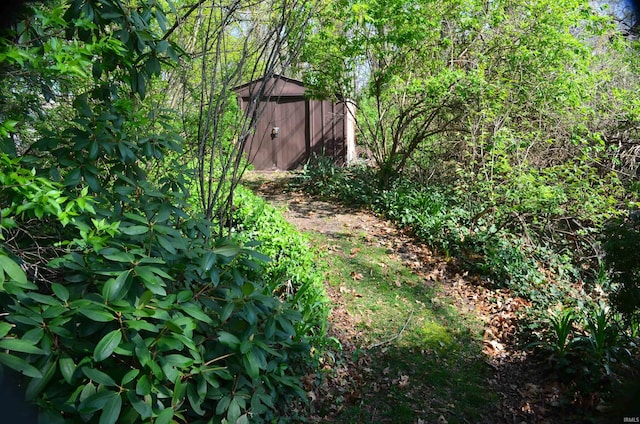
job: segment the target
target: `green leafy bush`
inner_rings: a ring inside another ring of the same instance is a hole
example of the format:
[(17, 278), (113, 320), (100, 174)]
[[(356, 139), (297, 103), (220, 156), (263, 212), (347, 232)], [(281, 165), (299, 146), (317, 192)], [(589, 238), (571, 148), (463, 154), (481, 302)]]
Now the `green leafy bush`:
[[(30, 191), (4, 177), (0, 198), (13, 200), (3, 211), (3, 234), (15, 236), (15, 231), (36, 216), (62, 228), (61, 211), (72, 217), (64, 234), (69, 236), (63, 244), (67, 253), (51, 262), (56, 279), (39, 279), (36, 273), (29, 277), (19, 265), (21, 251), (12, 244), (1, 244), (0, 302), (5, 313), (0, 324), (0, 363), (24, 375), (27, 400), (37, 403), (46, 422), (81, 422), (99, 418), (101, 423), (152, 421), (206, 422), (225, 419), (230, 422), (266, 422), (284, 413), (275, 411), (293, 395), (304, 396), (297, 375), (309, 359), (310, 344), (304, 334), (297, 331), (302, 314), (289, 303), (273, 296), (261, 275), (265, 256), (226, 240), (209, 241), (207, 223), (166, 212), (163, 220), (144, 212), (128, 212), (108, 225), (92, 212), (94, 202), (86, 197), (71, 201), (62, 197), (48, 199), (40, 209), (41, 192), (37, 186), (45, 186), (49, 195), (63, 187), (44, 181), (19, 168), (19, 162), (5, 159), (4, 175), (13, 175), (14, 182), (29, 182)], [(150, 212), (158, 205), (146, 202)]]
[[(13, 84), (38, 102), (53, 97), (41, 110), (61, 109), (57, 113), (32, 115), (35, 122), (12, 122), (19, 115), (0, 102), (0, 151), (9, 153), (0, 155), (0, 310), (0, 366), (20, 373), (27, 399), (37, 405), (43, 422), (157, 423), (180, 422), (268, 422), (287, 416), (286, 406), (294, 395), (305, 399), (299, 378), (311, 361), (309, 337), (323, 321), (303, 322), (301, 298), (277, 297), (263, 275), (267, 256), (225, 239), (215, 239), (212, 222), (192, 212), (187, 186), (190, 169), (166, 158), (178, 155), (183, 142), (175, 128), (176, 120), (154, 100), (151, 90), (163, 73), (162, 65), (176, 63), (179, 47), (166, 39), (170, 26), (164, 8), (177, 13), (170, 5), (151, 0), (132, 1), (55, 1), (32, 12), (33, 18), (17, 24), (18, 31), (0, 38), (0, 99), (13, 94)], [(19, 127), (30, 138), (14, 137), (13, 130)], [(155, 164), (163, 169), (148, 173)]]
[(258, 249), (272, 259), (265, 267), (263, 277), (272, 293), (293, 303), (302, 316), (296, 327), (302, 334), (316, 334), (314, 345), (322, 344), (325, 334), (324, 329), (329, 311), (328, 298), (323, 283), (322, 275), (318, 267), (318, 252), (310, 246), (308, 238), (299, 232), (283, 217), (282, 213), (244, 187), (239, 187), (235, 193), (235, 206), (234, 219), (236, 232), (233, 237), (238, 242), (246, 243), (255, 240), (259, 242)]
[(302, 173), (296, 183), (309, 193), (326, 198), (336, 199), (351, 205), (369, 205), (378, 191), (377, 185), (372, 183), (377, 178), (375, 170), (361, 163), (354, 164), (349, 166), (343, 166), (336, 164), (335, 160), (329, 157), (314, 154), (305, 165)]

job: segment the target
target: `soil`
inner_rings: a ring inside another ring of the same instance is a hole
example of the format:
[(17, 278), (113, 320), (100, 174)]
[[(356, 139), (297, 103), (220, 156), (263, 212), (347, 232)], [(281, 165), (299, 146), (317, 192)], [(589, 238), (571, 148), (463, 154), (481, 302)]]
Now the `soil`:
[[(462, 314), (472, 314), (483, 322), (485, 327), (483, 343), (485, 359), (492, 371), (486, 385), (497, 395), (497, 404), (488, 406), (480, 422), (493, 423), (549, 423), (582, 422), (588, 417), (590, 422), (609, 421), (597, 418), (599, 406), (597, 398), (581, 399), (571, 405), (562, 402), (562, 395), (568, 389), (561, 385), (556, 377), (545, 372), (549, 367), (542, 363), (544, 359), (528, 353), (516, 344), (516, 331), (518, 324), (518, 311), (529, 303), (503, 289), (497, 290), (486, 286), (480, 277), (466, 274), (453, 262), (434, 252), (407, 233), (369, 211), (350, 208), (311, 197), (290, 186), (291, 174), (283, 172), (262, 173), (253, 172), (245, 179), (245, 183), (270, 203), (282, 209), (287, 220), (303, 232), (316, 232), (329, 236), (348, 233), (366, 233), (370, 242), (387, 246), (418, 274), (424, 277), (425, 284), (439, 284), (443, 292)], [(363, 375), (360, 362), (349, 359), (359, 346), (353, 318), (348, 313), (342, 293), (328, 287), (328, 293), (334, 305), (329, 321), (330, 336), (337, 338), (342, 343), (344, 360), (340, 378), (329, 381), (322, 387), (309, 394), (316, 403), (321, 403), (322, 392), (339, 391), (359, 400), (358, 387), (363, 384), (362, 378), (377, 378)], [(315, 420), (323, 422), (339, 422), (338, 410)], [(438, 422), (447, 423), (443, 416)]]

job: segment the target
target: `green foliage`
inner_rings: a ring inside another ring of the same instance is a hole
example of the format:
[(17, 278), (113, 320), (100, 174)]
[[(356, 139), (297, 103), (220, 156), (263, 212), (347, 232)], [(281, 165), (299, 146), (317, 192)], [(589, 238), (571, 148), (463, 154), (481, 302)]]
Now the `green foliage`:
[(345, 168), (336, 165), (332, 158), (322, 155), (317, 155), (314, 153), (304, 166), (302, 174), (300, 178), (300, 183), (307, 193), (329, 197), (339, 197), (339, 188), (340, 184), (344, 179)]
[(244, 187), (239, 187), (235, 194), (236, 208), (234, 214), (236, 232), (232, 238), (240, 242), (259, 241), (258, 249), (272, 260), (266, 264), (263, 276), (269, 291), (275, 295), (292, 303), (303, 317), (295, 326), (299, 334), (315, 334), (314, 345), (320, 348), (325, 334), (325, 325), (329, 311), (328, 299), (323, 283), (322, 275), (318, 266), (318, 257), (320, 253), (311, 247), (308, 238), (299, 232), (285, 220), (281, 213)]
[(548, 356), (563, 379), (571, 383), (574, 391), (584, 396), (592, 393), (612, 390), (618, 381), (619, 376), (627, 372), (632, 355), (631, 351), (636, 348), (635, 344), (621, 328), (618, 316), (610, 312), (606, 305), (593, 303), (584, 305), (577, 311), (570, 307), (551, 314), (546, 329), (542, 331), (541, 340), (533, 344), (542, 350)]
[(302, 172), (295, 183), (311, 194), (332, 199), (337, 199), (351, 205), (358, 206), (370, 204), (378, 190), (376, 185), (370, 183), (377, 178), (375, 170), (363, 164), (354, 164), (347, 167), (338, 165), (332, 158), (314, 154), (305, 165)]
[(636, 213), (632, 212), (627, 218), (619, 218), (608, 223), (603, 233), (603, 245), (605, 253), (605, 262), (610, 279), (614, 286), (611, 298), (618, 311), (623, 314), (629, 324), (638, 323), (640, 319), (640, 221)]
[[(594, 13), (585, 1), (496, 1), (491, 3), (472, 1), (435, 2), (416, 0), (387, 0), (379, 2), (356, 1), (334, 2), (318, 16), (318, 30), (311, 35), (305, 49), (305, 58), (311, 65), (304, 75), (314, 95), (321, 97), (334, 95), (358, 100), (358, 142), (366, 147), (379, 169), (379, 185), (385, 188), (417, 159), (426, 155), (425, 151), (440, 150), (447, 159), (456, 158), (463, 162), (485, 163), (493, 159), (491, 149), (504, 131), (519, 135), (515, 139), (526, 140), (513, 154), (547, 161), (550, 144), (563, 150), (581, 126), (592, 128), (588, 123), (594, 113), (590, 102), (597, 97), (596, 86), (609, 77), (608, 70), (591, 66), (592, 49), (599, 48), (600, 41), (611, 37), (608, 19)], [(424, 169), (430, 169), (430, 164), (416, 163)]]
[[(2, 265), (0, 299), (6, 314), (0, 326), (2, 330), (0, 363), (25, 375), (26, 399), (37, 403), (42, 413), (54, 422), (80, 422), (81, 417), (98, 419), (102, 422), (175, 419), (191, 422), (206, 421), (212, 417), (224, 417), (231, 423), (252, 416), (252, 421), (273, 418), (278, 403), (292, 394), (303, 396), (295, 371), (309, 359), (309, 346), (303, 334), (294, 328), (300, 326), (301, 314), (288, 303), (274, 297), (261, 276), (263, 256), (228, 241), (207, 242), (206, 222), (185, 219), (176, 227), (178, 215), (169, 217), (174, 229), (149, 221), (143, 215), (128, 213), (125, 219), (106, 229), (91, 211), (90, 200), (80, 209), (78, 200), (72, 201), (57, 197), (53, 208), (37, 209), (43, 187), (51, 195), (63, 187), (53, 183), (31, 177), (30, 191), (3, 181), (1, 197), (11, 196), (15, 205), (3, 211), (6, 232), (21, 226), (35, 213), (59, 225), (70, 216), (75, 229), (66, 233), (76, 238), (66, 241), (67, 253), (50, 263), (64, 278), (53, 281), (28, 278), (15, 255), (22, 253), (4, 245), (0, 257)], [(20, 170), (17, 161), (7, 161), (15, 170), (15, 181), (23, 181), (32, 174)], [(179, 237), (165, 244), (161, 237)]]
[[(176, 13), (173, 3), (150, 0), (131, 2), (74, 0), (33, 9), (34, 19), (17, 24), (14, 40), (0, 39), (0, 70), (3, 99), (24, 93), (34, 104), (0, 103), (2, 146), (0, 157), (0, 201), (3, 209), (0, 224), (0, 305), (4, 313), (0, 322), (0, 364), (21, 373), (27, 399), (38, 405), (43, 421), (52, 422), (256, 422), (269, 421), (288, 415), (285, 406), (293, 396), (305, 398), (298, 377), (310, 362), (309, 334), (321, 339), (325, 315), (304, 306), (303, 289), (289, 299), (274, 297), (271, 282), (264, 279), (264, 255), (226, 239), (215, 239), (212, 222), (191, 213), (187, 187), (190, 170), (171, 160), (159, 173), (155, 167), (179, 154), (182, 140), (177, 134), (174, 117), (157, 102), (151, 91), (166, 66), (176, 62), (178, 48), (166, 39), (170, 31), (168, 12)], [(17, 120), (18, 111), (33, 107), (45, 112), (32, 120)], [(42, 94), (40, 81), (49, 81), (50, 90)], [(16, 81), (17, 93), (8, 91)]]

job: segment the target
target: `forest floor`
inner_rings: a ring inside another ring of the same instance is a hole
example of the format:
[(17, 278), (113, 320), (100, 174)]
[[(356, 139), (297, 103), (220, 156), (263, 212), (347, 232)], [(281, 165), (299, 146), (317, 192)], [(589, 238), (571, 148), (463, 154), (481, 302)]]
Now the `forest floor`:
[(450, 260), (437, 254), (392, 224), (368, 211), (349, 208), (310, 197), (290, 184), (290, 174), (252, 172), (244, 182), (271, 204), (281, 209), (289, 222), (308, 235), (319, 252), (319, 261), (324, 267), (327, 291), (332, 303), (327, 332), (337, 343), (327, 351), (322, 372), (305, 376), (305, 385), (310, 401), (309, 421), (331, 423), (534, 423), (584, 422), (584, 414), (562, 401), (560, 394), (565, 390), (552, 375), (545, 375), (540, 359), (526, 353), (516, 345), (517, 312), (528, 303), (504, 290), (486, 288), (479, 277), (465, 274)]

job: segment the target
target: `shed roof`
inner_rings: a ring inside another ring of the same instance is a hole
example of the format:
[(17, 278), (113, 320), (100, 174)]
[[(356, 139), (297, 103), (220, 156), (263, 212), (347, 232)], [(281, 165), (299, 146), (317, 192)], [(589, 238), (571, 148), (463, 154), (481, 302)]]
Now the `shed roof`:
[[(303, 82), (276, 74), (272, 76), (270, 80), (264, 86), (262, 97), (304, 97), (306, 89), (304, 86)], [(246, 99), (258, 96), (260, 90), (263, 85), (262, 83), (265, 77), (263, 77), (236, 87), (233, 90), (242, 98)]]

